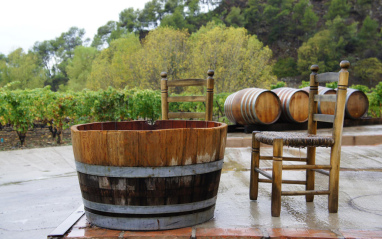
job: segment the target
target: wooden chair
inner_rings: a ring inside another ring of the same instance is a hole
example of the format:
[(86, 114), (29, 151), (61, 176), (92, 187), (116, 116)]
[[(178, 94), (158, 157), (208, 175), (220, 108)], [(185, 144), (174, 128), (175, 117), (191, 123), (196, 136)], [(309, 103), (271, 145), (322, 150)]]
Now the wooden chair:
[[(344, 112), (349, 74), (348, 69), (351, 64), (347, 61), (340, 62), (341, 70), (337, 72), (317, 74), (319, 68), (316, 64), (311, 66), (309, 100), (308, 133), (266, 132), (253, 132), (252, 137), (251, 171), (250, 178), (250, 200), (257, 200), (258, 192), (258, 182), (272, 183), (271, 214), (275, 217), (279, 217), (281, 208), (281, 196), (286, 196), (305, 195), (307, 202), (312, 202), (315, 195), (328, 195), (328, 208), (330, 213), (336, 213), (338, 209), (339, 179), (341, 144), (344, 116)], [(315, 161), (316, 147), (331, 147), (330, 160), (330, 164), (326, 165), (316, 165)], [(307, 158), (287, 157), (283, 157), (283, 145), (291, 147), (307, 147)], [(319, 83), (325, 82), (338, 82), (338, 89), (336, 95), (317, 95)], [(317, 101), (336, 102), (336, 109), (334, 115), (317, 114)], [(306, 180), (282, 180), (282, 170), (302, 170), (306, 170)], [(316, 135), (317, 129), (317, 121), (329, 122), (333, 123), (332, 137), (325, 137)], [(315, 172), (319, 172), (329, 176), (329, 185), (328, 190), (315, 190)], [(296, 184), (305, 185), (305, 191), (282, 191), (282, 183), (287, 184)], [(260, 156), (260, 143), (273, 145), (273, 156)], [(272, 175), (259, 168), (260, 164), (260, 159), (265, 160), (273, 160)], [(302, 165), (283, 165), (283, 161), (292, 161), (307, 162)], [(267, 179), (259, 178), (259, 174), (264, 175)]]
[[(161, 72), (161, 96), (162, 116), (162, 120), (167, 120), (170, 118), (203, 118), (207, 121), (212, 121), (213, 98), (214, 80), (213, 78), (214, 74), (214, 70), (208, 70), (208, 79), (190, 79), (174, 80), (168, 81), (166, 72)], [(168, 97), (168, 87), (177, 87), (179, 86), (183, 87), (188, 86), (207, 86), (207, 91), (205, 96), (178, 96)], [(205, 113), (195, 112), (169, 112), (169, 102), (205, 102), (206, 106), (206, 110)]]

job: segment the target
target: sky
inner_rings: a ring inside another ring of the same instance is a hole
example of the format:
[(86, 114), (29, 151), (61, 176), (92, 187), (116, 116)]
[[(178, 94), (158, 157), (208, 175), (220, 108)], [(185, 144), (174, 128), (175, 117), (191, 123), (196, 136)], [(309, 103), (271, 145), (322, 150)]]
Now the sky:
[(99, 27), (106, 24), (109, 20), (118, 21), (120, 12), (127, 8), (132, 7), (135, 9), (143, 9), (145, 4), (148, 0), (110, 0), (106, 1), (94, 0), (0, 0), (0, 53), (7, 55), (20, 47), (26, 52), (33, 47), (34, 43), (38, 41), (51, 40), (61, 35), (61, 33), (66, 32), (73, 26), (80, 28), (85, 29), (86, 33), (85, 38), (93, 39)]

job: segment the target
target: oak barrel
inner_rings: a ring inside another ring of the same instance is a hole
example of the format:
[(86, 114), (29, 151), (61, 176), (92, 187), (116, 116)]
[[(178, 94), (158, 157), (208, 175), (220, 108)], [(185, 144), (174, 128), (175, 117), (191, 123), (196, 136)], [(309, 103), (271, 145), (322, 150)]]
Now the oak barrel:
[(362, 91), (355, 89), (348, 88), (347, 91), (346, 101), (345, 106), (345, 117), (347, 118), (354, 119), (358, 119), (365, 115), (368, 111), (369, 103), (367, 96)]
[(282, 113), (280, 119), (290, 122), (295, 123), (303, 123), (307, 121), (308, 119), (309, 94), (303, 90), (285, 87), (275, 89), (271, 91), (276, 93), (279, 98), (281, 102)]
[[(334, 115), (335, 109), (335, 102), (318, 102), (318, 113), (321, 114), (325, 114)], [(321, 95), (336, 94), (336, 90), (331, 88), (319, 86), (318, 89), (318, 94)], [(309, 87), (304, 87), (306, 88), (301, 88), (305, 91), (309, 93)]]
[(73, 149), (78, 177), (87, 219), (93, 224), (100, 227), (123, 230), (164, 230), (192, 226), (206, 221), (213, 218), (225, 148), (227, 131), (227, 124), (208, 121), (162, 120), (150, 125), (145, 121), (115, 122), (95, 123), (72, 126), (71, 130)]
[(277, 95), (273, 92), (265, 89), (255, 88), (247, 88), (234, 93), (228, 96), (225, 102), (224, 107), (225, 115), (231, 122), (236, 123), (243, 125), (260, 124), (271, 124), (277, 121), (281, 114), (281, 109), (280, 100)]

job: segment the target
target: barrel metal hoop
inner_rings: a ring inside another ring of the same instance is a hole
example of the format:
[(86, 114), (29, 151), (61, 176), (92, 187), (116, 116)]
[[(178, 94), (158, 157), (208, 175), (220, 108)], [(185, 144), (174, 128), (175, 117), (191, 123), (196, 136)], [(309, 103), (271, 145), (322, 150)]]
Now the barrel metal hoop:
[[(246, 97), (248, 93), (249, 94), (252, 92), (249, 90), (247, 91), (246, 91), (242, 97), (240, 105), (241, 115), (244, 120), (246, 124), (250, 124), (250, 122), (248, 119), (247, 121), (246, 112), (244, 113), (243, 110), (243, 106), (246, 106), (247, 101)], [(243, 103), (245, 100), (246, 102), (243, 105)], [(244, 110), (246, 111), (246, 109)]]
[(97, 176), (116, 177), (137, 178), (160, 177), (172, 177), (187, 176), (199, 174), (203, 174), (221, 170), (223, 166), (223, 160), (206, 163), (188, 165), (180, 166), (158, 167), (122, 167), (112, 166), (92, 165), (79, 162), (75, 160), (77, 171), (86, 174)]
[(101, 227), (113, 229), (124, 230), (163, 230), (179, 228), (193, 226), (205, 222), (209, 220), (213, 217), (215, 208), (214, 206), (208, 209), (208, 210), (196, 213), (191, 213), (186, 215), (166, 217), (155, 217), (155, 216), (148, 218), (136, 218), (114, 217), (100, 215), (85, 211), (86, 217), (91, 223)]
[(258, 121), (258, 117), (256, 113), (255, 105), (257, 101), (257, 98), (263, 93), (267, 91), (268, 90), (263, 89), (256, 92), (256, 94), (254, 98), (251, 98), (251, 102), (254, 102), (248, 107), (250, 108), (252, 107), (253, 116), (252, 114), (251, 116), (253, 120), (252, 124), (253, 123), (264, 123), (259, 120)]
[(192, 203), (180, 204), (167, 205), (147, 206), (142, 206), (120, 205), (106, 204), (102, 203), (92, 202), (87, 200), (83, 198), (83, 202), (85, 207), (95, 210), (105, 212), (111, 213), (134, 214), (150, 214), (150, 215), (154, 214), (175, 213), (193, 211), (205, 208), (212, 206), (216, 203), (217, 196), (212, 197), (212, 198), (202, 201)]
[(294, 122), (299, 123), (297, 120), (295, 120), (291, 113), (290, 108), (290, 106), (292, 98), (294, 95), (295, 94), (299, 92), (304, 92), (304, 91), (300, 89), (299, 91), (299, 89), (295, 89), (289, 92), (291, 93), (290, 98), (289, 96), (286, 103), (286, 107), (285, 108), (287, 109), (286, 112), (288, 116), (289, 119)]
[(254, 100), (253, 96), (257, 94), (257, 92), (253, 91), (252, 91), (248, 97), (245, 105), (245, 110), (248, 106), (248, 112), (246, 112), (246, 116), (251, 119), (249, 119), (249, 124), (253, 124), (257, 122), (256, 117), (256, 111), (252, 110), (251, 106), (256, 104), (257, 96), (255, 100)]

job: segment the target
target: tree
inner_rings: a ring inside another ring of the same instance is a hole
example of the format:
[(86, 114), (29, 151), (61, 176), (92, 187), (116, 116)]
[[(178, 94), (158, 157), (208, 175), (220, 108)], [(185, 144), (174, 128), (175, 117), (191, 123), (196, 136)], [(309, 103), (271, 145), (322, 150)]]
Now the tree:
[(45, 83), (46, 85), (50, 85), (53, 91), (57, 91), (60, 85), (65, 85), (69, 79), (67, 75), (66, 68), (68, 64), (69, 59), (73, 57), (74, 53), (74, 49), (78, 46), (82, 45), (88, 41), (88, 39), (83, 39), (85, 34), (85, 30), (75, 27), (71, 27), (68, 31), (63, 33), (58, 37), (53, 40), (46, 41), (42, 42), (37, 42), (34, 44), (33, 51), (34, 53), (38, 54), (41, 63), (47, 69), (48, 77), (47, 81)]
[(382, 45), (378, 43), (380, 42), (382, 36), (382, 32), (378, 32), (378, 30), (379, 26), (378, 21), (371, 19), (369, 15), (364, 20), (357, 36), (358, 40), (358, 48), (360, 53), (362, 53), (363, 57), (377, 56), (380, 51), (382, 50)]
[(241, 14), (241, 9), (237, 7), (232, 7), (230, 12), (229, 13), (226, 17), (225, 20), (228, 24), (228, 25), (236, 27), (243, 27), (245, 24), (245, 18), (244, 14)]
[(313, 64), (318, 64), (320, 68), (320, 71), (326, 72), (327, 71), (334, 71), (339, 69), (338, 62), (345, 54), (345, 53), (354, 51), (355, 47), (357, 28), (357, 22), (349, 23), (339, 16), (338, 16), (332, 20), (328, 20), (326, 23), (327, 29), (318, 32), (306, 42), (305, 41), (298, 50), (298, 63), (297, 61), (298, 70), (304, 75), (310, 75), (310, 66)]
[(141, 29), (141, 24), (138, 20), (138, 19), (140, 12), (141, 11), (137, 10), (136, 11), (132, 8), (130, 8), (123, 10), (119, 15), (119, 26), (123, 28), (126, 28), (128, 32), (131, 32), (136, 31)]
[(185, 18), (184, 14), (184, 10), (183, 6), (179, 6), (174, 12), (175, 13), (169, 14), (164, 16), (161, 21), (160, 26), (164, 26), (171, 27), (175, 29), (186, 29), (193, 28), (193, 26), (188, 24)]
[(297, 64), (293, 57), (287, 57), (286, 58), (282, 58), (277, 61), (273, 67), (273, 68), (272, 72), (279, 78), (292, 77), (298, 75), (297, 66)]
[(245, 20), (246, 22), (245, 28), (251, 33), (258, 35), (259, 34), (260, 24), (262, 21), (262, 14), (263, 6), (260, 2), (260, 0), (250, 0), (246, 3), (248, 7), (244, 9)]
[(162, 8), (163, 4), (162, 5), (162, 0), (153, 0), (151, 1), (146, 3), (144, 8), (141, 12), (138, 19), (142, 24), (142, 28), (143, 27), (151, 29), (157, 27), (164, 14), (164, 12)]
[(316, 64), (320, 67), (320, 71), (324, 72), (336, 70), (338, 67), (338, 59), (340, 59), (341, 53), (340, 49), (337, 49), (337, 42), (332, 40), (331, 34), (329, 30), (322, 30), (316, 34), (306, 42), (305, 41), (298, 50), (298, 56), (297, 67), (300, 73), (306, 76), (310, 74), (310, 65)]
[(264, 47), (262, 43), (258, 40), (256, 36), (250, 36), (244, 28), (239, 28), (227, 27), (223, 25), (216, 25), (210, 22), (207, 26), (200, 28), (199, 31), (191, 35), (190, 42), (191, 51), (187, 76), (192, 77), (205, 78), (205, 74), (208, 69), (215, 70), (216, 81), (215, 82), (215, 92), (231, 92), (236, 91), (245, 87), (265, 87), (277, 79), (271, 72), (272, 66), (271, 58), (272, 52), (268, 47)]
[(325, 16), (326, 19), (328, 20), (332, 20), (336, 18), (338, 16), (342, 18), (344, 18), (348, 17), (350, 9), (350, 5), (347, 2), (347, 0), (332, 0), (330, 3), (328, 10)]
[(362, 80), (362, 84), (369, 85), (367, 86), (371, 87), (375, 85), (382, 80), (382, 62), (376, 58), (374, 56), (373, 58), (369, 58), (358, 61), (354, 67), (354, 73), (355, 77), (359, 78)]
[(187, 57), (189, 53), (189, 50), (187, 42), (189, 35), (186, 30), (177, 30), (171, 27), (159, 27), (148, 34), (143, 42), (143, 49), (136, 54), (138, 64), (135, 69), (136, 69), (137, 79), (141, 79), (141, 87), (151, 89), (160, 89), (160, 72), (166, 71), (169, 79), (178, 79), (183, 77), (189, 67), (187, 61)]
[(136, 54), (142, 48), (138, 38), (133, 32), (111, 42), (110, 47), (103, 50), (97, 55), (92, 64), (91, 68), (91, 72), (88, 78), (86, 85), (87, 88), (95, 90), (102, 89), (106, 89), (110, 86), (117, 88), (131, 87), (135, 87), (139, 86), (140, 79), (137, 75), (141, 62), (136, 60)]
[(69, 78), (68, 87), (70, 90), (79, 91), (85, 88), (92, 68), (92, 63), (94, 59), (98, 53), (97, 49), (91, 47), (77, 46), (74, 51), (74, 55), (73, 59), (69, 61), (68, 65), (66, 70)]
[(264, 9), (263, 14), (265, 22), (269, 25), (270, 29), (269, 36), (269, 42), (273, 42), (282, 37), (285, 37), (291, 29), (291, 25), (290, 14), (292, 10), (292, 6), (293, 0), (271, 0), (264, 4)]
[(21, 49), (23, 48), (19, 48), (9, 54), (6, 61), (2, 60), (0, 62), (0, 86), (3, 86), (8, 83), (17, 81), (21, 84), (14, 85), (9, 89), (31, 89), (43, 86), (46, 79), (45, 70), (38, 64), (39, 62), (37, 55), (32, 52), (26, 53)]
[(317, 15), (313, 12), (313, 7), (308, 0), (300, 0), (299, 2), (294, 5), (293, 10), (294, 13), (292, 19), (296, 22), (295, 26), (297, 30), (302, 33), (297, 33), (300, 35), (304, 35), (303, 39), (310, 35), (316, 28), (317, 23), (319, 19)]
[[(110, 21), (105, 24), (105, 25), (98, 28), (97, 33), (94, 37), (93, 42), (92, 40), (91, 46), (96, 48), (100, 50), (104, 48), (107, 45), (105, 44), (110, 45), (110, 42), (121, 37), (121, 36), (127, 32), (126, 28), (121, 27), (119, 23), (114, 21)], [(126, 24), (128, 23), (123, 23)]]

